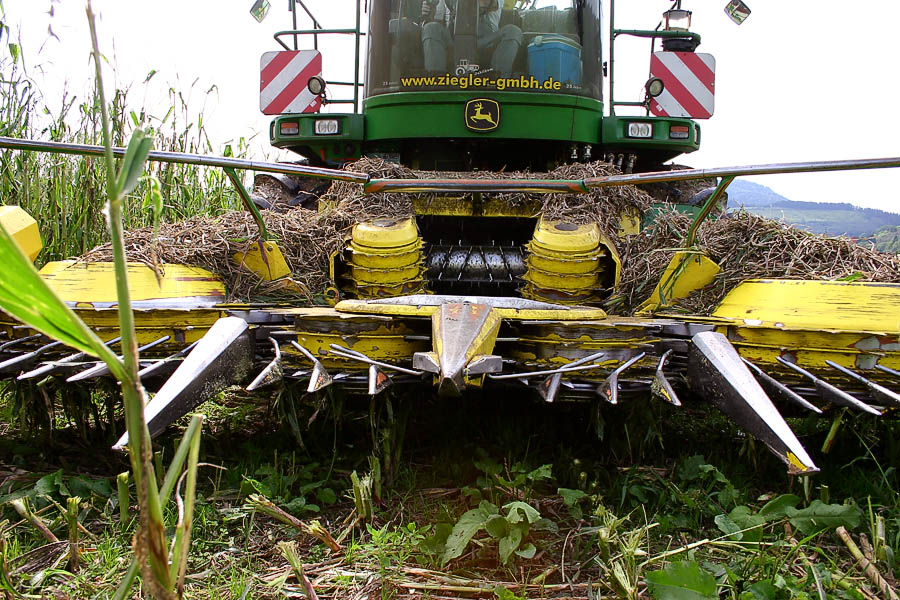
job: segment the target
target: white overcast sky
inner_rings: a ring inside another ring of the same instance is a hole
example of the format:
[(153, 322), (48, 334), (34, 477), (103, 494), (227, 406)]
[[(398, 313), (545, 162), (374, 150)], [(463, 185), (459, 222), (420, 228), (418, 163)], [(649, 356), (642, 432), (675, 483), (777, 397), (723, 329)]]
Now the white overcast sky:
[[(734, 25), (722, 11), (726, 0), (683, 0), (683, 7), (693, 11), (693, 30), (703, 36), (699, 51), (713, 54), (717, 61), (715, 115), (703, 123), (702, 150), (676, 162), (703, 168), (787, 162), (900, 156), (900, 120), (891, 106), (900, 95), (900, 79), (896, 75), (896, 28), (900, 20), (900, 3), (896, 0), (861, 0), (855, 4), (824, 0), (746, 0), (753, 12), (744, 25)], [(195, 110), (201, 109), (215, 147), (239, 137), (251, 138), (254, 158), (273, 160), (281, 156), (267, 147), (268, 118), (260, 113), (258, 99), (259, 56), (278, 47), (271, 34), (291, 27), (287, 0), (273, 0), (268, 18), (259, 25), (248, 14), (251, 0), (93, 0), (102, 50), (115, 67), (106, 84), (131, 85), (130, 97), (136, 108), (143, 101), (151, 113), (161, 116), (168, 110), (166, 91), (172, 86), (192, 96)], [(84, 97), (92, 74), (83, 1), (63, 0), (53, 3), (54, 16), (47, 14), (52, 0), (3, 0), (8, 24), (25, 49), (28, 65), (52, 109), (65, 82), (70, 92)], [(772, 176), (751, 178), (794, 200), (840, 202), (900, 212), (900, 169), (855, 172)], [(649, 42), (625, 42), (616, 44), (616, 99), (637, 99), (649, 68)], [(662, 0), (618, 0), (616, 22), (619, 28), (654, 28), (670, 3)], [(308, 4), (325, 27), (353, 26), (354, 0), (308, 0)], [(324, 47), (325, 78), (349, 77), (352, 53)], [(142, 83), (151, 69), (158, 72), (147, 86)], [(204, 93), (214, 84), (218, 91), (207, 97)], [(49, 37), (48, 26), (58, 38)]]

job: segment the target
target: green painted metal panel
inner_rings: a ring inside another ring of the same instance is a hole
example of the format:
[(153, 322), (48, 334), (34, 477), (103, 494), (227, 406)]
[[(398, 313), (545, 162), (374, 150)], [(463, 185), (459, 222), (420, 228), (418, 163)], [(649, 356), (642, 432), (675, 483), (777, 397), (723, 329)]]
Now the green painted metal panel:
[[(604, 117), (602, 125), (602, 143), (604, 147), (612, 149), (623, 148), (630, 152), (637, 152), (651, 150), (670, 151), (673, 155), (692, 152), (699, 149), (699, 125), (690, 119), (680, 118), (640, 116), (625, 116), (616, 115)], [(636, 121), (654, 124), (652, 138), (644, 139), (626, 137), (626, 131), (627, 123)], [(689, 137), (685, 139), (670, 139), (670, 131), (672, 126), (680, 126), (687, 127)]]
[[(482, 93), (476, 92), (429, 92), (385, 94), (367, 99), (364, 103), (367, 141), (422, 138), (491, 139), (544, 139), (595, 144), (599, 142), (603, 103), (594, 99), (570, 95), (528, 92), (496, 92)], [(501, 111), (499, 127), (487, 132), (475, 132), (465, 128), (465, 103), (476, 98), (487, 98), (499, 102)]]
[[(273, 146), (288, 149), (304, 155), (317, 157), (323, 164), (339, 164), (355, 160), (361, 156), (365, 127), (364, 115), (358, 114), (342, 114), (336, 113), (322, 114), (283, 115), (275, 118), (270, 126), (270, 140)], [(337, 119), (340, 124), (339, 133), (331, 135), (315, 135), (314, 131), (315, 121), (322, 119)], [(294, 134), (282, 134), (282, 124), (296, 124), (298, 133)]]

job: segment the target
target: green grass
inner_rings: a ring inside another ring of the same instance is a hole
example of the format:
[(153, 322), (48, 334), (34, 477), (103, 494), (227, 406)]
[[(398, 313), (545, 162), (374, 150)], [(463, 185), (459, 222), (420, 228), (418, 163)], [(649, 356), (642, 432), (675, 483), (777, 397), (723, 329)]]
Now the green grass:
[[(733, 430), (717, 420), (685, 437), (680, 420), (696, 420), (696, 411), (672, 418), (657, 444), (640, 449), (632, 432), (631, 454), (641, 461), (629, 464), (623, 444), (606, 445), (593, 438), (572, 435), (576, 410), (552, 418), (543, 406), (531, 407), (508, 399), (502, 404), (519, 407), (516, 418), (502, 419), (504, 405), (478, 408), (470, 404), (413, 409), (394, 487), (387, 488), (370, 521), (356, 522), (349, 473), (367, 473), (372, 443), (353, 425), (366, 410), (346, 409), (340, 424), (326, 423), (306, 436), (307, 448), (340, 450), (303, 450), (277, 419), (257, 421), (245, 433), (232, 426), (204, 438), (202, 461), (228, 469), (202, 468), (187, 591), (190, 598), (279, 598), (302, 589), (277, 544), (293, 540), (304, 568), (321, 598), (347, 597), (367, 586), (372, 598), (402, 598), (415, 589), (433, 596), (468, 597), (487, 590), (481, 597), (571, 597), (570, 580), (577, 597), (587, 597), (588, 582), (606, 597), (643, 597), (645, 583), (672, 564), (682, 586), (711, 577), (719, 598), (815, 597), (819, 584), (830, 598), (861, 598), (874, 591), (834, 533), (835, 521), (819, 534), (805, 529), (798, 517), (778, 516), (759, 524), (757, 536), (741, 539), (722, 530), (723, 516), (755, 515), (784, 494), (794, 494), (798, 512), (819, 500), (855, 517), (850, 535), (874, 540), (878, 516), (884, 520), (887, 554), (876, 563), (883, 574), (900, 567), (900, 506), (891, 446), (898, 433), (896, 420), (845, 422), (829, 455), (815, 454), (824, 472), (809, 482), (788, 477), (764, 449), (740, 443)], [(102, 450), (88, 459), (69, 453), (61, 477), (55, 478), (59, 452), (19, 461), (19, 475), (0, 489), (43, 490), (47, 496), (64, 505), (63, 487), (84, 497), (80, 520), (97, 538), (83, 536), (85, 567), (79, 574), (55, 573), (33, 587), (23, 573), (12, 578), (18, 592), (36, 594), (68, 593), (71, 597), (106, 597), (125, 568), (130, 530), (119, 525), (113, 476), (122, 464)], [(442, 564), (445, 540), (462, 515), (485, 500), (500, 505), (521, 501), (538, 510), (543, 521), (531, 526), (523, 542), (535, 545), (535, 557), (501, 560), (499, 541), (486, 528), (476, 532), (459, 557)], [(341, 552), (333, 553), (317, 539), (249, 509), (248, 495), (261, 492), (307, 524), (314, 518), (337, 539), (344, 532)], [(45, 543), (37, 534), (4, 508), (0, 520), (9, 519), (9, 561)], [(607, 410), (607, 435), (627, 424), (633, 432), (645, 426), (640, 411)], [(66, 528), (50, 501), (35, 493), (35, 505), (63, 539)], [(818, 429), (803, 440), (811, 450), (824, 439)], [(317, 494), (323, 487), (333, 491), (333, 503), (319, 502)], [(75, 474), (102, 491), (87, 494)], [(29, 444), (22, 432), (10, 431), (8, 437)], [(175, 439), (175, 433), (158, 445), (167, 450)], [(169, 509), (166, 523), (173, 523), (177, 515)], [(468, 420), (452, 416), (464, 410)], [(457, 421), (470, 423), (464, 433)], [(304, 494), (306, 503), (291, 502)]]

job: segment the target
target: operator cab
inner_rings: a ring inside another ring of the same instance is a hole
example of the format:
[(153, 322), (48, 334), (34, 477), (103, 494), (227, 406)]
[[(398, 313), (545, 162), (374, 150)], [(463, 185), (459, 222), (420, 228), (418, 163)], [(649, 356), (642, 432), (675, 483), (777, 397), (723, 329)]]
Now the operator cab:
[[(615, 29), (610, 6), (608, 99), (603, 94), (606, 67), (602, 51), (601, 0), (367, 0), (368, 32), (361, 32), (363, 0), (356, 0), (356, 29), (325, 29), (313, 18), (313, 29), (296, 29), (297, 9), (307, 9), (301, 0), (292, 1), (295, 28), (275, 35), (285, 52), (272, 52), (261, 64), (261, 110), (276, 117), (269, 130), (272, 145), (298, 153), (315, 165), (341, 166), (365, 156), (381, 158), (420, 170), (450, 171), (501, 170), (549, 171), (561, 164), (603, 159), (617, 163), (624, 171), (652, 169), (667, 160), (699, 149), (700, 129), (695, 119), (712, 116), (714, 59), (693, 52), (701, 39), (669, 18), (663, 30)], [(622, 34), (663, 42), (663, 52), (652, 52), (651, 75), (642, 98), (625, 102), (616, 97), (613, 84), (614, 40)], [(353, 80), (325, 81), (319, 50), (305, 50), (326, 33), (355, 41)], [(680, 61), (683, 54), (685, 69), (660, 69), (670, 74), (698, 70), (690, 75), (690, 84), (701, 82), (697, 91), (653, 73), (653, 65)], [(700, 100), (686, 103), (672, 95), (686, 89)], [(295, 90), (300, 100), (289, 109), (279, 109), (275, 100), (287, 104)], [(297, 80), (278, 71), (279, 65), (295, 67)], [(706, 112), (693, 114), (681, 108), (702, 104)], [(333, 112), (338, 104), (352, 105), (352, 112)], [(616, 112), (622, 106), (634, 107), (631, 114)], [(359, 58), (365, 45), (365, 70)], [(676, 8), (667, 13), (690, 13)], [(339, 94), (349, 88), (353, 97)]]
[[(465, 91), (547, 93), (586, 96), (600, 100), (602, 88), (600, 26), (600, 8), (598, 0), (534, 0), (530, 2), (494, 0), (373, 0), (369, 29), (370, 43), (366, 97), (399, 92)], [(429, 47), (447, 42), (444, 61), (429, 60)], [(434, 8), (422, 12), (433, 3)]]

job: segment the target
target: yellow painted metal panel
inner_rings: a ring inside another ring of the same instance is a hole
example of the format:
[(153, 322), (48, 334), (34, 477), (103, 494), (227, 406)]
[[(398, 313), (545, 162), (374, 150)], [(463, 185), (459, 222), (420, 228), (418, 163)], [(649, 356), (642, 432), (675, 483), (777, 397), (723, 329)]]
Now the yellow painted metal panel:
[[(601, 319), (605, 318), (606, 314), (602, 309), (576, 306), (567, 310), (561, 309), (528, 309), (498, 308), (494, 309), (500, 318), (515, 320), (559, 320), (563, 321)], [(430, 317), (440, 306), (427, 306), (369, 303), (364, 300), (351, 300), (340, 301), (334, 308), (340, 312), (400, 316)]]
[(369, 222), (358, 223), (352, 227), (352, 241), (361, 246), (375, 248), (403, 248), (415, 243), (419, 236), (414, 218), (410, 218), (397, 221), (385, 219)]
[(25, 210), (18, 206), (10, 205), (0, 205), (0, 223), (30, 260), (33, 262), (42, 249), (42, 241), (37, 223)]
[(252, 245), (247, 252), (238, 252), (233, 255), (234, 262), (247, 268), (265, 281), (273, 281), (291, 275), (291, 270), (277, 244), (271, 241), (259, 242)]
[[(173, 328), (200, 327), (209, 327), (225, 314), (221, 311), (214, 309), (170, 309), (134, 310), (135, 327), (169, 327)], [(117, 328), (119, 325), (118, 312), (117, 308), (94, 309), (75, 307), (75, 312), (87, 325), (93, 328), (112, 327)]]
[(596, 223), (582, 224), (576, 224), (558, 221), (553, 221), (541, 218), (536, 226), (532, 243), (551, 251), (571, 253), (586, 253), (595, 251), (599, 247), (601, 234), (599, 227)]
[(470, 194), (464, 197), (444, 197), (434, 198), (427, 196), (418, 196), (413, 199), (413, 211), (418, 215), (462, 216), (507, 217), (518, 217), (533, 218), (540, 210), (543, 203), (539, 200), (511, 203), (503, 199), (491, 198), (481, 198), (475, 202)]
[(686, 297), (691, 293), (708, 285), (721, 270), (719, 266), (700, 252), (692, 251), (678, 251), (674, 255), (650, 296), (638, 309), (639, 315), (672, 305), (673, 300)]
[(620, 217), (619, 225), (617, 231), (618, 238), (625, 238), (626, 236), (639, 234), (641, 230), (641, 214), (637, 209), (629, 208), (623, 211)]
[(900, 329), (900, 284), (884, 283), (759, 279), (744, 281), (728, 294), (714, 312), (713, 316), (733, 319), (745, 324), (778, 328), (837, 331), (859, 331), (896, 335)]
[[(211, 302), (224, 301), (225, 292), (224, 283), (210, 272), (204, 269), (182, 265), (162, 265), (163, 277), (158, 281), (153, 269), (141, 263), (128, 263), (129, 286), (133, 302), (195, 298)], [(117, 303), (116, 282), (113, 262), (91, 262), (57, 261), (46, 264), (40, 272), (51, 288), (65, 301), (88, 307), (98, 304)]]

